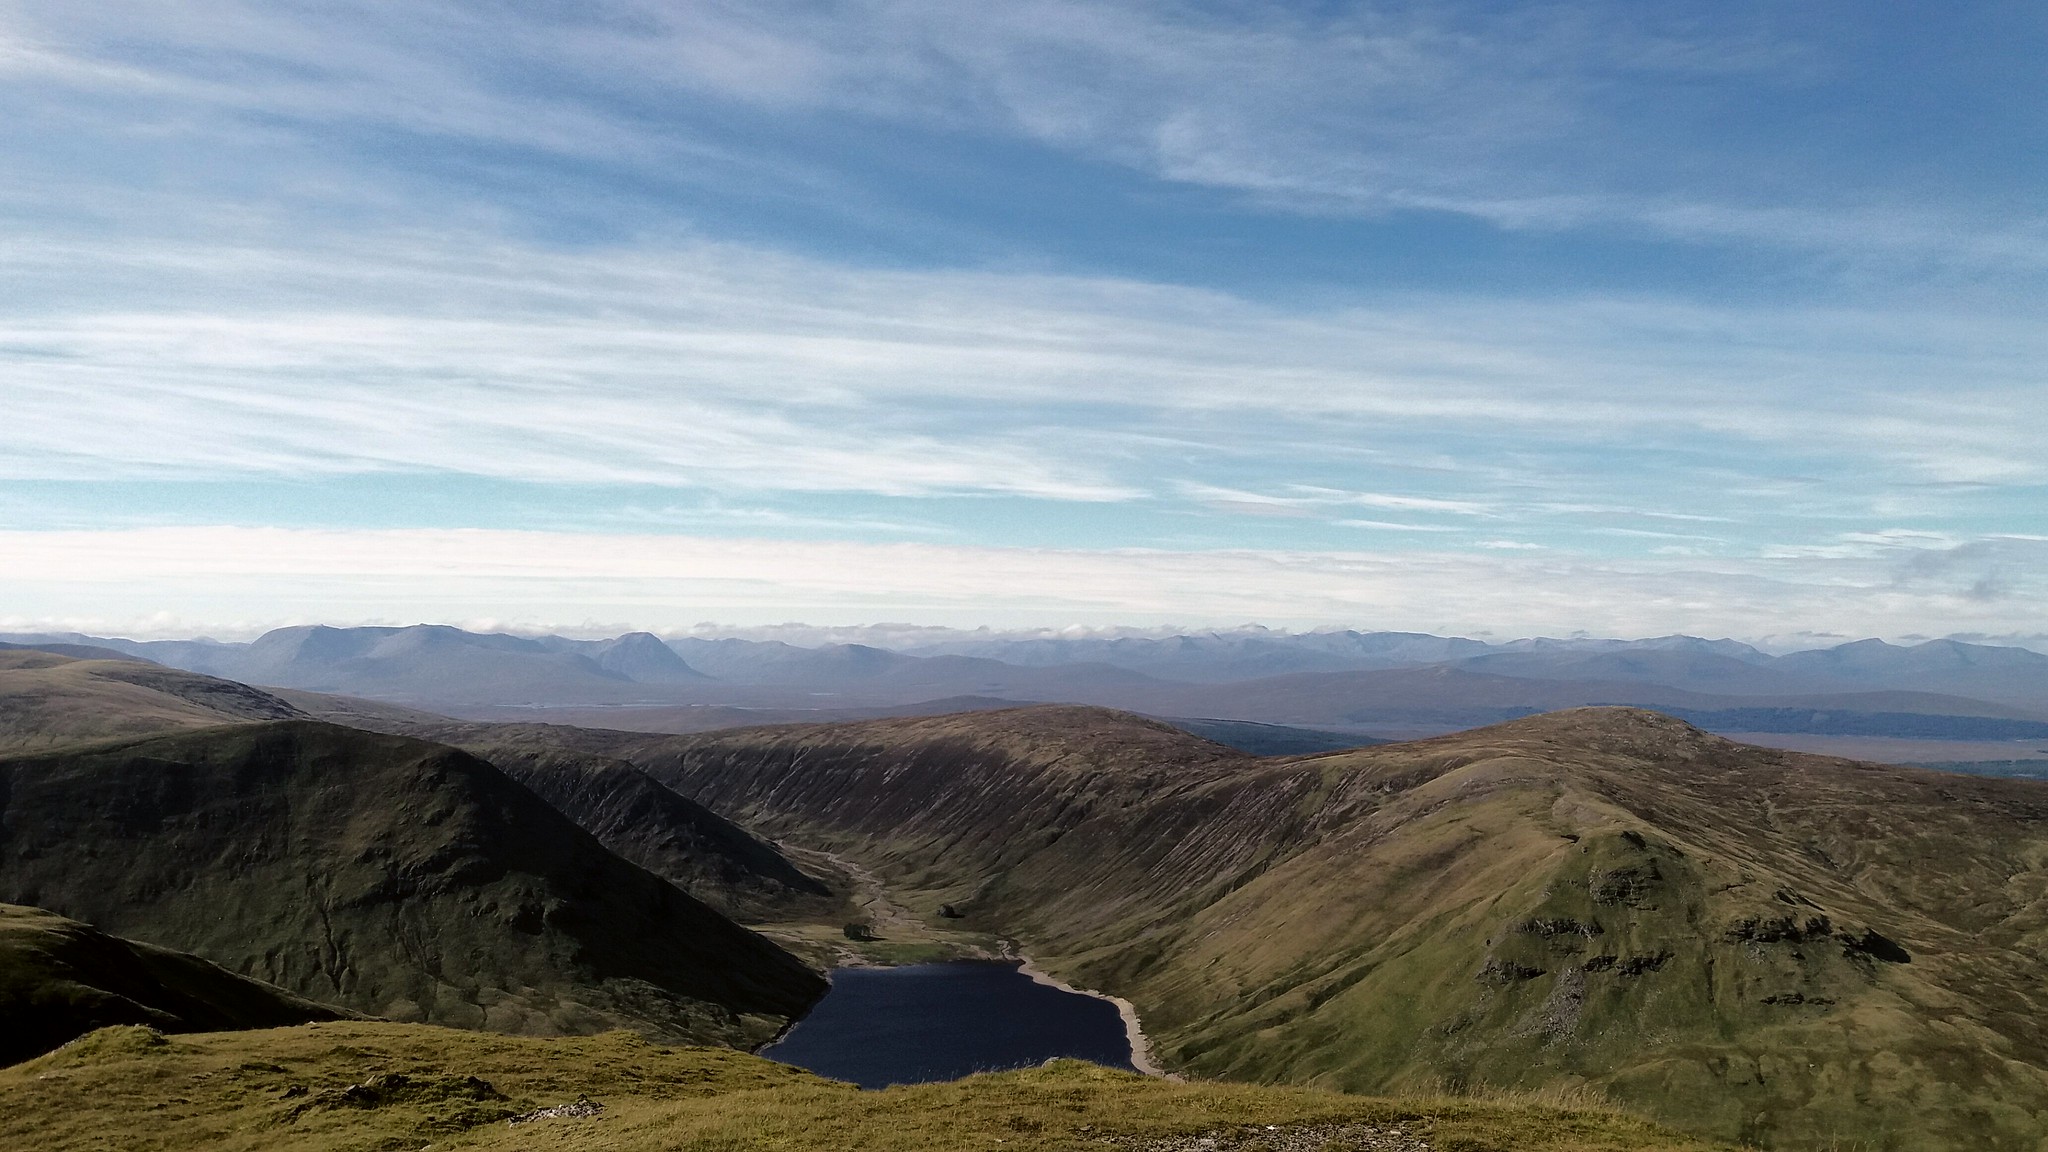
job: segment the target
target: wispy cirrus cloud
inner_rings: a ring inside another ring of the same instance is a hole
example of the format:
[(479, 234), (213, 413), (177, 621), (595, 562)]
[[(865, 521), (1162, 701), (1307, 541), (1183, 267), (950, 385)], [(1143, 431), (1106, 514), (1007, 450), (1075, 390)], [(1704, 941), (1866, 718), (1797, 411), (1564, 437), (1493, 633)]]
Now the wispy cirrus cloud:
[[(355, 237), (346, 244), (254, 251), (188, 246), (0, 245), (20, 283), (46, 278), (63, 289), (0, 310), (11, 424), (0, 472), (18, 479), (445, 472), (540, 482), (681, 485), (740, 491), (860, 491), (895, 496), (990, 492), (1073, 502), (1170, 498), (1332, 514), (1348, 507), (1435, 517), (1582, 518), (1620, 514), (1722, 525), (1756, 519), (1752, 487), (1804, 472), (1933, 486), (1918, 497), (1943, 507), (2048, 483), (2031, 431), (2009, 417), (2042, 391), (2041, 373), (2016, 350), (2048, 354), (2048, 337), (2028, 321), (1929, 313), (1902, 324), (1896, 312), (1734, 310), (1610, 298), (1513, 303), (1450, 300), (1284, 312), (1215, 292), (1073, 276), (851, 269), (726, 244), (553, 252), (496, 240)], [(1741, 331), (1741, 345), (1703, 349), (1702, 330)], [(1286, 459), (1276, 483), (1258, 473)]]
[(2048, 227), (1997, 192), (1981, 197), (1888, 184), (1882, 167), (1826, 164), (1825, 150), (1759, 147), (1780, 107), (1884, 62), (1883, 24), (1823, 5), (1794, 19), (1774, 5), (1717, 5), (1711, 21), (1687, 10), (1596, 0), (1504, 11), (1447, 3), (1290, 8), (1032, 0), (976, 11), (928, 0), (848, 0), (825, 4), (610, 0), (573, 7), (484, 5), (459, 0), (288, 7), (231, 0), (197, 9), (115, 0), (99, 4), (16, 3), (0, 25), (0, 77), (68, 85), (86, 94), (146, 99), (134, 131), (191, 133), (194, 113), (225, 118), (212, 131), (252, 131), (249, 119), (465, 139), (631, 166), (667, 166), (690, 158), (803, 184), (807, 162), (743, 147), (709, 129), (704, 100), (776, 115), (818, 114), (1018, 138), (1172, 182), (1223, 189), (1289, 212), (1454, 213), (1512, 229), (1620, 229), (1676, 240), (1786, 247), (1847, 257), (2041, 270), (2048, 261)]
[[(1320, 600), (1256, 560), (1073, 560), (1085, 548), (1147, 547), (1163, 556), (1264, 555), (1329, 575), (1412, 562), (1482, 616), (1540, 622), (1557, 572), (1576, 572), (1645, 621), (1683, 600), (1733, 620), (1776, 620), (1756, 596), (1825, 613), (1829, 580), (1862, 589), (1828, 626), (2013, 632), (2039, 599), (2015, 550), (2042, 532), (2048, 473), (2027, 417), (2047, 394), (2038, 63), (2005, 48), (2040, 23), (2024, 10), (1958, 14), (1937, 46), (1923, 20), (1837, 4), (1627, 5), (1593, 0), (1507, 10), (1449, 0), (1334, 6), (1032, 0), (978, 11), (931, 0), (598, 0), (578, 6), (431, 1), (0, 3), (0, 519), (19, 524), (446, 522), (1051, 547), (1067, 566), (1029, 577), (1045, 614), (1165, 603), (1302, 620), (1408, 602), (1407, 576)], [(810, 596), (835, 611), (953, 602), (913, 578), (828, 593), (740, 567), (707, 583), (592, 593)], [(244, 487), (218, 510), (194, 494), (140, 511), (135, 486)], [(393, 578), (433, 602), (491, 612), (401, 563)], [(971, 556), (1036, 573), (1018, 551), (919, 554), (953, 574)], [(1061, 580), (1103, 580), (1101, 604), (1059, 589)], [(1277, 591), (1219, 600), (1200, 581)]]

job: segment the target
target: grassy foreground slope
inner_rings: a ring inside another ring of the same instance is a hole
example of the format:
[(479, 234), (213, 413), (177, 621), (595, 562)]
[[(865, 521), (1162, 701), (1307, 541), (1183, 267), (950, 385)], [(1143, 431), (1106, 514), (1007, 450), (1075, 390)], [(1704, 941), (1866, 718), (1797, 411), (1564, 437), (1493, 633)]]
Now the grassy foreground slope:
[[(40, 1059), (0, 1071), (0, 1147), (60, 1151), (114, 1147), (142, 1152), (368, 1152), (398, 1149), (553, 1149), (628, 1152), (998, 1152), (1014, 1150), (1278, 1152), (1282, 1149), (1400, 1152), (1710, 1152), (1711, 1146), (1611, 1112), (1524, 1103), (1434, 1099), (1392, 1102), (1300, 1089), (1170, 1083), (1072, 1062), (942, 1084), (864, 1092), (755, 1057), (724, 1050), (660, 1047), (628, 1034), (545, 1040), (466, 1033), (419, 1025), (348, 1023), (248, 1032), (166, 1037), (145, 1028), (108, 1028)], [(582, 1100), (582, 1114), (511, 1120)]]
[(185, 950), (306, 997), (379, 1016), (532, 1034), (588, 1033), (626, 1025), (673, 1038), (751, 1044), (767, 1038), (824, 992), (824, 982), (793, 957), (660, 879), (608, 852), (588, 833), (493, 767), (453, 748), (307, 721), (248, 724), (0, 760), (0, 900), (49, 908), (111, 932)]
[(296, 997), (278, 988), (234, 974), (191, 955), (113, 937), (41, 909), (0, 904), (0, 1055), (0, 1065), (15, 1063), (48, 1051), (88, 1031), (119, 1024), (147, 1025), (169, 1032), (259, 1028), (344, 1018), (346, 1013)]
[(2037, 1149), (2048, 1136), (2048, 787), (2029, 782), (1968, 779), (1735, 745), (1651, 712), (1585, 708), (1426, 741), (1289, 760), (1255, 761), (1136, 718), (1086, 709), (1053, 708), (816, 728), (769, 729), (652, 741), (630, 754), (656, 776), (736, 817), (827, 841), (908, 889), (913, 904), (951, 903), (974, 923), (1017, 936), (1051, 969), (1136, 1001), (1161, 1056), (1194, 1074), (1388, 1092), (1448, 1086), (1589, 1086), (1633, 1108), (1692, 1130), (1784, 1148)]

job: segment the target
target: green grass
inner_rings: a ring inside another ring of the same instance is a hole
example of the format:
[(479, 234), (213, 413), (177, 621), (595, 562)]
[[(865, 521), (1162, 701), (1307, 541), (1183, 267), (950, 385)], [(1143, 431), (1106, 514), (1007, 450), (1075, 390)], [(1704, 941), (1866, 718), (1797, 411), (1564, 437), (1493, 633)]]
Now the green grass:
[(473, 756), (444, 746), (305, 720), (220, 727), (157, 738), (0, 759), (0, 900), (50, 908), (112, 934), (184, 951), (304, 997), (379, 1017), (537, 1035), (576, 1034), (633, 1026), (679, 1041), (761, 1043), (823, 994), (825, 982), (801, 962), (651, 874), (617, 857), (538, 796)]
[(884, 940), (855, 942), (851, 945), (863, 958), (876, 965), (893, 966), (931, 963), (965, 958), (970, 954), (956, 946), (939, 942), (906, 942), (900, 943)]
[(299, 713), (278, 697), (244, 685), (138, 661), (97, 659), (81, 660), (37, 651), (0, 649), (0, 752), (37, 750), (250, 720), (290, 718)]
[[(1198, 1076), (1389, 1094), (1445, 1085), (1474, 1090), (1588, 1090), (1677, 1127), (1778, 1149), (2035, 1152), (2048, 1141), (2048, 952), (2048, 790), (2037, 784), (1932, 774), (1735, 745), (1654, 713), (1584, 709), (1431, 740), (1293, 760), (1251, 761), (1099, 709), (1045, 709), (652, 739), (620, 753), (712, 807), (861, 862), (909, 909), (963, 908), (962, 928), (1010, 935), (1055, 975), (1132, 1000), (1166, 1064)], [(1580, 921), (1587, 931), (1532, 929), (1541, 921)]]
[[(118, 1148), (140, 1152), (390, 1152), (432, 1148), (708, 1152), (1075, 1152), (1163, 1146), (1177, 1137), (1217, 1136), (1224, 1147), (1250, 1150), (1292, 1130), (1368, 1125), (1443, 1152), (1707, 1152), (1715, 1146), (1600, 1107), (1564, 1107), (1538, 1100), (1433, 1098), (1391, 1101), (1303, 1089), (1169, 1082), (1073, 1062), (946, 1083), (863, 1092), (766, 1060), (720, 1049), (661, 1047), (625, 1032), (580, 1038), (516, 1038), (414, 1025), (339, 1023), (260, 1031), (167, 1037), (137, 1026), (105, 1029), (45, 1057), (0, 1072), (0, 1147), (47, 1150)], [(596, 1116), (509, 1125), (508, 1118), (585, 1097), (603, 1106)]]
[(114, 937), (39, 909), (0, 903), (0, 1063), (14, 1063), (48, 1051), (84, 1033), (109, 1024), (147, 1024), (172, 1032), (268, 1027), (348, 1017), (345, 1012), (297, 998), (277, 988), (232, 973), (191, 955)]

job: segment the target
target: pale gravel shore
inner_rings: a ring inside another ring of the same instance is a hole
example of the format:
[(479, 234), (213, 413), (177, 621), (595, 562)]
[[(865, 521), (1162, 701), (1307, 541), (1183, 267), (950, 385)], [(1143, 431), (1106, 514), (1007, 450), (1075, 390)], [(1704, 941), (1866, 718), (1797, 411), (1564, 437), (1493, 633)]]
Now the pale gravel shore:
[(1380, 1125), (1338, 1122), (1283, 1125), (1242, 1125), (1201, 1134), (1152, 1138), (1110, 1137), (1104, 1141), (1138, 1152), (1436, 1152), (1420, 1133), (1411, 1133), (1401, 1124)]
[(1132, 1054), (1132, 1063), (1141, 1073), (1179, 1081), (1181, 1076), (1167, 1071), (1155, 1061), (1149, 1039), (1142, 1030), (1141, 1022), (1134, 1006), (1128, 1000), (1090, 989), (1080, 988), (1062, 981), (1040, 969), (1026, 956), (1014, 953), (1011, 958), (1020, 961), (1020, 971), (1035, 982), (1065, 991), (1106, 1001), (1116, 1006), (1123, 1022)]

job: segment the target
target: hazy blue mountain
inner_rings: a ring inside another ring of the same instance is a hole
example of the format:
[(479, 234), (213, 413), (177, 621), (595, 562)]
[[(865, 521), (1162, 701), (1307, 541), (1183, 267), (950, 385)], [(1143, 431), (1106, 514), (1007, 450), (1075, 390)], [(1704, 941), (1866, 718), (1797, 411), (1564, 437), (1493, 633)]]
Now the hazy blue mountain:
[(720, 680), (735, 684), (819, 688), (842, 688), (852, 683), (875, 678), (918, 658), (858, 643), (806, 648), (775, 641), (684, 638), (668, 644), (690, 666)]
[(147, 641), (137, 641), (116, 637), (101, 637), (75, 632), (17, 633), (0, 635), (0, 639), (45, 650), (55, 650), (51, 645), (63, 645), (101, 648), (191, 671), (207, 672), (215, 659), (228, 658), (246, 648), (246, 644), (223, 643), (206, 639)]
[(1299, 674), (1223, 684), (1201, 685), (1165, 683), (1094, 692), (1095, 702), (1156, 715), (1189, 716), (1300, 726), (1326, 725), (1410, 732), (1467, 728), (1539, 713), (1589, 705), (1620, 705), (1659, 710), (1725, 731), (1769, 731), (1959, 739), (2032, 738), (2048, 718), (1995, 702), (1920, 692), (1858, 692), (1765, 694), (1703, 693), (1656, 683), (1622, 680), (1571, 680), (1486, 673), (1451, 664), (1357, 672)]
[(39, 652), (81, 660), (111, 660), (135, 662), (141, 659), (127, 652), (101, 645), (55, 641), (39, 643), (0, 642), (0, 651), (24, 651)]
[(2014, 703), (2038, 709), (2048, 705), (2048, 656), (2022, 648), (1973, 644), (1941, 639), (1904, 647), (1872, 638), (1821, 650), (1792, 653), (1778, 659), (1774, 667), (1844, 685), (1946, 692)]
[(1413, 633), (1340, 631), (1294, 634), (1260, 631), (1200, 633), (1169, 637), (1047, 638), (1020, 639), (976, 638), (922, 645), (907, 651), (924, 656), (954, 655), (990, 659), (1036, 668), (1085, 663), (1108, 665), (1162, 679), (1196, 682), (1223, 682), (1300, 672), (1368, 670), (1428, 664), (1488, 651), (1490, 646), (1478, 641)]
[(534, 702), (568, 700), (608, 700), (633, 696), (628, 678), (579, 653), (553, 651), (539, 640), (503, 635), (469, 633), (452, 627), (423, 625), (405, 628), (296, 628), (271, 631), (252, 643), (242, 657), (218, 673), (249, 682), (370, 697), (445, 702)]
[(1475, 672), (1543, 680), (1593, 680), (1661, 685), (1706, 693), (1753, 697), (1895, 690), (1997, 702), (2036, 712), (2048, 712), (2048, 656), (2021, 648), (1970, 644), (1946, 639), (1906, 647), (1872, 639), (1774, 657), (1733, 641), (1698, 641), (1680, 636), (1633, 642), (1517, 642), (1493, 652), (1456, 661), (1455, 666)]
[[(1293, 635), (1254, 630), (1161, 637), (1006, 638), (969, 634), (903, 651), (850, 642), (812, 647), (740, 638), (663, 640), (644, 632), (600, 640), (479, 634), (425, 624), (407, 628), (289, 627), (240, 645), (201, 640), (138, 642), (75, 635), (16, 637), (21, 641), (95, 646), (246, 683), (404, 702), (438, 711), (700, 706), (774, 712), (792, 709), (897, 709), (965, 695), (1013, 701), (1101, 704), (1161, 715), (1197, 715), (1292, 724), (1481, 723), (1533, 710), (1613, 702), (1711, 712), (1781, 708), (2034, 720), (2048, 715), (2048, 656), (2022, 649), (1942, 641), (1904, 647), (1874, 640), (1775, 657), (1736, 641), (1671, 635), (1640, 640), (1537, 638), (1498, 644), (1412, 633), (1336, 631)], [(1863, 718), (1840, 721), (1847, 733), (1917, 725)], [(1896, 698), (1852, 704), (1839, 697), (1891, 692)], [(1437, 675), (1447, 669), (1472, 674), (1473, 680)]]
[(702, 682), (711, 678), (689, 664), (658, 637), (648, 632), (635, 632), (604, 640), (574, 640), (558, 637), (541, 637), (541, 643), (551, 649), (579, 654), (591, 659), (600, 669), (636, 683), (663, 684)]
[(919, 656), (853, 643), (804, 648), (773, 641), (683, 639), (670, 643), (694, 666), (732, 685), (800, 690), (808, 693), (857, 697), (875, 704), (903, 704), (963, 696), (993, 696), (1019, 700), (1061, 699), (1077, 694), (1091, 699), (1102, 691), (1153, 685), (1156, 680), (1137, 672), (1100, 663), (1074, 663), (1032, 667), (988, 658), (941, 654)]
[(1707, 639), (1685, 635), (1668, 635), (1631, 640), (1577, 637), (1559, 638), (1542, 637), (1513, 640), (1493, 646), (1498, 651), (1507, 652), (1596, 653), (1622, 651), (1684, 651), (1716, 655), (1755, 664), (1767, 664), (1775, 658), (1752, 646), (1730, 639)]
[(68, 635), (21, 637), (48, 650), (54, 641), (71, 646), (90, 645), (187, 670), (253, 684), (442, 706), (478, 704), (663, 703), (674, 695), (655, 686), (708, 682), (651, 633), (631, 633), (608, 640), (586, 641), (476, 633), (438, 624), (406, 627), (296, 627), (273, 630), (248, 643), (222, 643), (208, 640), (147, 642)]
[(1813, 677), (1782, 671), (1776, 663), (1745, 659), (1705, 646), (1620, 647), (1595, 649), (1522, 647), (1454, 661), (1454, 666), (1474, 672), (1543, 680), (1597, 680), (1661, 685), (1693, 691), (1724, 694), (1755, 695), (1823, 690), (1830, 685)]

